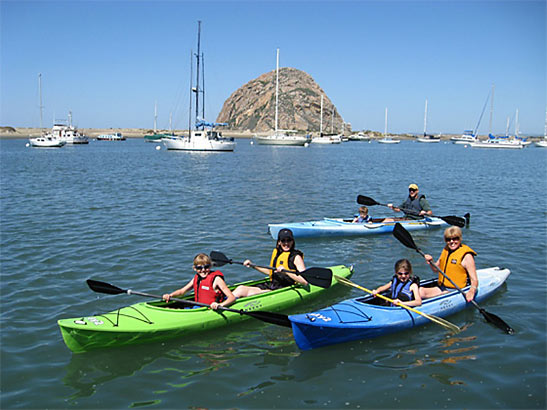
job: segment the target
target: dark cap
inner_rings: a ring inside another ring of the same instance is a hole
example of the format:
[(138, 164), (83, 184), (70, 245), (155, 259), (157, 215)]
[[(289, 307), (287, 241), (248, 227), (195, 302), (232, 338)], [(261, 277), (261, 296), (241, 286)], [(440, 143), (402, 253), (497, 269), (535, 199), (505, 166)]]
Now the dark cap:
[(286, 228), (282, 229), (281, 229), (278, 234), (278, 240), (289, 239), (294, 240), (293, 234), (291, 230)]

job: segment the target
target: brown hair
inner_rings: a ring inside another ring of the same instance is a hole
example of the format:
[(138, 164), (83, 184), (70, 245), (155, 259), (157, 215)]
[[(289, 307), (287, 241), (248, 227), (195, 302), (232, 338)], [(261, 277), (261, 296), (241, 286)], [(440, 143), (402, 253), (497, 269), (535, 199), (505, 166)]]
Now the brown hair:
[(396, 262), (394, 267), (395, 271), (396, 274), (402, 266), (403, 267), (408, 271), (410, 275), (408, 276), (412, 276), (413, 272), (412, 270), (412, 266), (409, 260), (407, 259), (401, 259)]
[(462, 237), (462, 232), (460, 228), (456, 226), (451, 226), (447, 228), (446, 228), (444, 232), (444, 239), (451, 237), (458, 237), (461, 241)]
[(209, 256), (203, 253), (199, 253), (194, 257), (193, 264), (196, 265), (205, 265), (207, 264), (212, 265), (211, 260)]

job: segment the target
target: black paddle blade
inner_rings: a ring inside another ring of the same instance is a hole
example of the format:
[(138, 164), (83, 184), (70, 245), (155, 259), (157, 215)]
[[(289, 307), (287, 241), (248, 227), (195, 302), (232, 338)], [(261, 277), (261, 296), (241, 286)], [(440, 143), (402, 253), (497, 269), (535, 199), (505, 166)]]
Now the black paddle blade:
[(369, 197), (361, 195), (358, 195), (357, 198), (357, 203), (368, 206), (381, 205), (373, 199)]
[(466, 225), (466, 221), (464, 218), (455, 216), (446, 216), (442, 217), (438, 217), (447, 223), (454, 226), (463, 227)]
[(313, 267), (298, 273), (301, 276), (306, 279), (306, 281), (313, 285), (324, 288), (329, 288), (332, 282), (332, 271), (327, 268), (323, 268)]
[(95, 292), (115, 295), (119, 294), (126, 293), (126, 291), (120, 288), (105, 282), (89, 279), (86, 281), (91, 290), (95, 291)]
[(512, 328), (504, 321), (501, 318), (494, 314), (487, 312), (482, 308), (479, 309), (479, 310), (483, 316), (486, 320), (486, 321), (491, 323), (502, 330), (508, 334), (514, 334), (515, 332), (516, 331)]
[(214, 265), (219, 267), (224, 265), (228, 263), (232, 264), (232, 260), (228, 258), (221, 252), (215, 251), (211, 251), (210, 256), (211, 260), (213, 261)]
[(287, 327), (292, 327), (289, 319), (287, 315), (272, 312), (250, 311), (241, 311), (242, 314), (248, 315), (256, 319), (272, 324)]
[(419, 251), (412, 237), (409, 233), (400, 223), (396, 223), (393, 230), (393, 235), (405, 246), (414, 250)]
[(466, 213), (464, 216), (464, 217), (466, 221), (466, 225), (469, 226), (470, 222), (470, 213)]

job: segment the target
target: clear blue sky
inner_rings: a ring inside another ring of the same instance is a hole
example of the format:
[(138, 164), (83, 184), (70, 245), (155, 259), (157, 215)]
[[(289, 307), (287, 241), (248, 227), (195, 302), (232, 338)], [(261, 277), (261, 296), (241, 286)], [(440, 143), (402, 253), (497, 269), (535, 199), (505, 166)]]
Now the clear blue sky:
[[(202, 50), (205, 54), (206, 118), (215, 120), (225, 100), (242, 85), (264, 73), (275, 69), (275, 50), (280, 47), (280, 65), (294, 67), (310, 74), (333, 102), (342, 116), (355, 130), (368, 129), (384, 131), (384, 107), (389, 107), (389, 132), (423, 132), (425, 99), (429, 99), (428, 132), (458, 133), (475, 127), (490, 89), (495, 84), (493, 132), (504, 133), (509, 116), (513, 132), (515, 111), (519, 109), (520, 130), (524, 134), (543, 135), (546, 109), (546, 0), (490, 1), (187, 1), (48, 1), (0, 0), (1, 48), (0, 125), (22, 127), (39, 126), (38, 73), (42, 74), (44, 126), (50, 127), (54, 119), (66, 119), (68, 110), (72, 111), (75, 125), (83, 128), (116, 127), (153, 128), (155, 101), (158, 106), (158, 126), (167, 129), (171, 112), (175, 128), (186, 128), (188, 123), (189, 78), (190, 52), (196, 49), (197, 20), (202, 20)], [(490, 109), (488, 105), (478, 133), (488, 133)]]

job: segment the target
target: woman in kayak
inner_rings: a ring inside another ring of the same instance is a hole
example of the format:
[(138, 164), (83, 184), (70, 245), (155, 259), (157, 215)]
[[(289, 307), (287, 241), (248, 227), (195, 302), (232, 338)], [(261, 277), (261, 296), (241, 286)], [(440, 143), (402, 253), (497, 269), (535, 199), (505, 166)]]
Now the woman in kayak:
[(250, 260), (244, 260), (243, 265), (247, 267), (251, 267), (266, 275), (270, 276), (270, 281), (256, 286), (249, 286), (241, 285), (236, 288), (233, 293), (236, 298), (246, 297), (293, 285), (297, 282), (305, 287), (309, 283), (301, 276), (295, 273), (288, 272), (286, 269), (301, 272), (306, 269), (303, 259), (303, 253), (295, 248), (295, 243), (292, 231), (286, 228), (280, 230), (278, 234), (278, 238), (276, 246), (272, 253), (270, 266), (275, 267), (276, 271), (255, 266)]
[(420, 295), (419, 278), (414, 276), (412, 272), (412, 264), (406, 259), (399, 259), (395, 265), (395, 274), (390, 282), (372, 291), (372, 294), (375, 295), (391, 288), (391, 299), (394, 299), (393, 304), (398, 305), (403, 304), (407, 306), (420, 306), (422, 303), (422, 298)]
[(204, 303), (210, 305), (211, 309), (215, 310), (219, 307), (227, 307), (235, 301), (235, 297), (225, 283), (223, 273), (219, 271), (210, 272), (212, 264), (210, 257), (204, 253), (200, 253), (194, 258), (193, 265), (193, 269), (196, 273), (192, 279), (183, 287), (170, 293), (163, 295), (163, 299), (168, 303), (171, 297), (181, 296), (193, 288), (196, 302)]
[[(462, 243), (462, 232), (460, 228), (455, 226), (450, 226), (444, 232), (444, 238), (446, 245), (437, 261), (433, 263), (433, 257), (428, 254), (424, 255), (425, 259), (433, 271), (437, 272), (433, 265), (444, 272), (458, 287), (462, 288), (470, 284), (469, 290), (465, 293), (466, 299), (469, 302), (474, 299), (478, 284), (478, 280), (474, 257), (476, 256), (476, 252), (466, 245)], [(437, 286), (430, 288), (421, 288), (421, 294), (422, 298), (427, 298), (434, 297), (455, 289), (454, 285), (443, 275), (439, 273)]]

